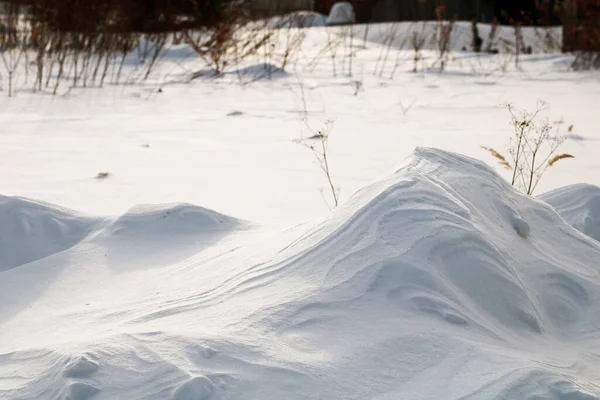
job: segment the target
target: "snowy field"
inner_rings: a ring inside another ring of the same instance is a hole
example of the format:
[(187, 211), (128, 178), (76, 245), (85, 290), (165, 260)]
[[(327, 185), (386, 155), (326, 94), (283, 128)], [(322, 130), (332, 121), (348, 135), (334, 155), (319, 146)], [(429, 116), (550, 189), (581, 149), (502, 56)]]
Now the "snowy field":
[[(510, 49), (513, 31), (504, 27), (495, 46), (501, 54), (470, 53), (470, 24), (456, 25), (443, 71), (431, 35), (434, 24), (394, 24), (301, 30), (306, 38), (282, 71), (280, 45), (301, 31), (281, 29), (274, 51), (265, 50), (215, 77), (187, 45), (169, 45), (147, 82), (139, 79), (145, 70), (133, 52), (125, 64), (122, 84), (71, 89), (66, 77), (57, 94), (32, 91), (34, 71), (18, 70), (14, 97), (8, 98), (5, 72), (0, 93), (0, 288), (0, 399), (169, 399), (180, 400), (237, 399), (467, 399), (600, 400), (600, 74), (571, 71), (572, 58), (540, 42), (540, 32), (524, 30), (524, 40), (534, 53), (515, 56)], [(574, 155), (547, 170), (533, 198), (520, 193), (507, 184), (511, 174), (480, 146), (492, 147), (506, 155), (512, 131), (505, 102), (533, 112), (541, 99), (550, 105), (540, 117), (564, 122), (561, 133), (569, 136), (559, 151)], [(334, 209), (329, 184), (311, 152), (299, 142), (329, 127), (328, 161), (334, 186), (340, 192), (340, 206)], [(415, 69), (411, 32), (426, 32), (427, 38)], [(490, 26), (480, 26), (485, 49)], [(549, 31), (559, 44), (560, 28)]]

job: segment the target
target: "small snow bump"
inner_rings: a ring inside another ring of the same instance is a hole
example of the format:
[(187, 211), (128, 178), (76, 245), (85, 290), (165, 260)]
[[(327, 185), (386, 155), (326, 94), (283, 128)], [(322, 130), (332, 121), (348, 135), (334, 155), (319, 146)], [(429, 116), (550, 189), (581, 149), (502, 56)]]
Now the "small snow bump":
[(97, 394), (100, 390), (100, 388), (93, 384), (84, 382), (73, 382), (68, 385), (67, 389), (67, 393), (66, 400), (86, 400), (91, 398)]
[(185, 382), (174, 391), (172, 398), (172, 400), (207, 400), (213, 397), (215, 391), (215, 387), (212, 381), (208, 377), (202, 376), (198, 376), (190, 379)]
[(218, 354), (218, 351), (213, 349), (209, 347), (206, 347), (201, 350), (201, 352), (202, 356), (207, 359), (210, 359), (214, 357)]
[(79, 378), (88, 377), (97, 371), (99, 365), (87, 355), (84, 355), (71, 362), (66, 368), (62, 374), (66, 377)]

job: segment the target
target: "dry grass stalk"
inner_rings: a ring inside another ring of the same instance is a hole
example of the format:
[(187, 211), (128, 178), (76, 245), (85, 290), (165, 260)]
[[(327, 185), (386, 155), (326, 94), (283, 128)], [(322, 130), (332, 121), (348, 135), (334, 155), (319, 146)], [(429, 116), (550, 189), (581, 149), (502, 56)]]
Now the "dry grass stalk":
[(557, 162), (561, 160), (570, 158), (574, 158), (574, 156), (570, 154), (565, 153), (563, 154), (557, 155), (552, 158), (548, 163), (548, 166), (552, 166)]
[(482, 148), (483, 149), (487, 151), (494, 157), (499, 161), (499, 163), (508, 169), (512, 169), (512, 167), (505, 157), (497, 151), (495, 149), (483, 146), (481, 146)]
[[(331, 194), (334, 206), (336, 208), (339, 204), (339, 189), (335, 185), (331, 173), (328, 156), (329, 137), (333, 126), (333, 120), (327, 120), (325, 124), (324, 128), (315, 132), (308, 138), (302, 138), (296, 141), (297, 143), (302, 145), (311, 151), (320, 168), (326, 177)], [(310, 129), (310, 128), (304, 120), (306, 126)]]
[[(510, 164), (501, 153), (491, 148), (482, 147), (500, 162), (500, 164), (512, 170), (511, 184), (529, 195), (533, 194), (547, 169), (560, 160), (574, 157), (568, 153), (556, 154), (558, 149), (566, 141), (566, 136), (557, 134), (561, 122), (549, 122), (548, 120), (539, 118), (540, 113), (548, 108), (545, 102), (539, 102), (537, 109), (533, 113), (517, 110), (510, 104), (505, 105), (511, 116), (511, 124), (513, 128), (513, 132), (508, 152), (512, 160)], [(573, 132), (573, 126), (569, 126), (568, 131)]]

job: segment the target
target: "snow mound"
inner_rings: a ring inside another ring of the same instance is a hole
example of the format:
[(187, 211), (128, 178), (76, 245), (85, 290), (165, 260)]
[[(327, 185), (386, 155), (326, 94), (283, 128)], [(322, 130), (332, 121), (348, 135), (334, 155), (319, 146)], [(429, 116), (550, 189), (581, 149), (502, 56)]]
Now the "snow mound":
[[(566, 335), (575, 331), (579, 323), (586, 325), (585, 316), (590, 305), (590, 292), (598, 292), (598, 281), (589, 281), (586, 276), (597, 276), (595, 256), (600, 256), (600, 247), (581, 241), (551, 209), (517, 193), (484, 164), (465, 157), (430, 149), (418, 149), (413, 160), (390, 178), (358, 193), (349, 205), (339, 210), (335, 218), (320, 227), (304, 241), (318, 240), (302, 258), (331, 259), (327, 254), (342, 255), (332, 261), (314, 263), (328, 266), (321, 288), (335, 288), (331, 293), (339, 293), (340, 286), (361, 288), (360, 295), (388, 300), (395, 307), (443, 322), (471, 328), (495, 336), (555, 334)], [(577, 274), (571, 271), (566, 260), (583, 258), (584, 267)], [(577, 255), (580, 250), (585, 256)]]
[(0, 196), (0, 272), (46, 257), (72, 247), (86, 237), (99, 220), (80, 215), (74, 212), (23, 198), (15, 197)]
[(240, 221), (205, 208), (183, 203), (178, 204), (150, 205), (137, 205), (123, 215), (117, 218), (109, 224), (105, 231), (114, 236), (164, 235), (169, 234), (208, 233), (226, 230), (238, 225)]
[(190, 379), (176, 389), (172, 398), (174, 400), (209, 400), (213, 396), (214, 386), (210, 379), (203, 376), (198, 376)]
[(99, 367), (98, 363), (93, 359), (93, 356), (88, 355), (85, 355), (74, 358), (70, 362), (64, 370), (63, 375), (70, 378), (86, 378), (90, 376), (97, 371)]
[(84, 382), (73, 382), (66, 386), (66, 395), (64, 398), (67, 400), (86, 400), (90, 399), (96, 395), (101, 389), (93, 384)]
[(333, 25), (339, 25), (350, 24), (355, 22), (355, 16), (353, 7), (350, 2), (337, 2), (333, 4), (329, 14), (326, 19), (326, 24), (330, 26)]
[(600, 242), (600, 187), (586, 184), (576, 184), (549, 192), (539, 196), (539, 198), (554, 207), (561, 216), (573, 227), (588, 236)]
[(180, 261), (209, 247), (231, 232), (246, 225), (245, 222), (223, 215), (211, 210), (187, 204), (167, 204), (165, 205), (141, 205), (133, 208), (107, 225), (104, 229), (95, 236), (91, 243), (99, 244), (104, 248), (111, 267), (120, 270), (124, 269), (128, 270), (167, 266), (175, 262)]
[[(76, 398), (185, 399), (455, 399), (600, 400), (599, 340), (600, 312), (600, 244), (579, 234), (545, 203), (520, 194), (483, 163), (448, 152), (421, 148), (393, 175), (361, 190), (322, 223), (275, 233), (267, 240), (259, 229), (240, 233), (236, 240), (218, 241), (242, 223), (208, 210), (185, 205), (137, 209), (114, 221), (95, 237), (90, 252), (64, 257), (62, 277), (25, 308), (0, 321), (0, 398), (53, 398), (55, 392)], [(24, 279), (15, 268), (0, 281), (0, 292), (8, 291)], [(88, 266), (76, 289), (70, 281), (84, 262)], [(180, 264), (181, 257), (203, 251)], [(136, 272), (122, 275), (134, 263)], [(43, 260), (29, 269), (45, 267)]]

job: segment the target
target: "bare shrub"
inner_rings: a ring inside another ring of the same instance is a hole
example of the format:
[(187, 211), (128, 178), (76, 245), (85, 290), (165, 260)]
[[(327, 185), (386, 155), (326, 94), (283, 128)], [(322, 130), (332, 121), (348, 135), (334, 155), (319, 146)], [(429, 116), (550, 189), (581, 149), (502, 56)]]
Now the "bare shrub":
[(477, 53), (481, 52), (482, 48), (482, 40), (479, 34), (479, 30), (478, 28), (477, 21), (473, 20), (471, 24), (472, 41), (471, 46), (473, 52)]
[(573, 53), (575, 57), (571, 66), (575, 70), (583, 70), (596, 69), (600, 68), (600, 23), (600, 9), (598, 1), (592, 1), (574, 0), (561, 3), (560, 11), (563, 28), (563, 51)]
[[(546, 103), (540, 102), (535, 112), (528, 112), (524, 110), (518, 110), (511, 104), (506, 105), (511, 117), (511, 124), (513, 131), (508, 151), (509, 159), (493, 148), (482, 147), (487, 151), (503, 166), (512, 171), (511, 185), (515, 186), (528, 195), (532, 195), (547, 169), (555, 165), (558, 161), (574, 157), (568, 153), (558, 154), (558, 148), (566, 141), (566, 136), (557, 134), (561, 122), (551, 122), (546, 119), (539, 119), (540, 113), (547, 108)], [(573, 131), (573, 126), (569, 126), (569, 132)]]
[(398, 32), (398, 24), (392, 24), (389, 24), (388, 28), (385, 33), (383, 40), (383, 46), (381, 47), (379, 55), (376, 62), (374, 71), (375, 75), (382, 77), (389, 57), (390, 52), (396, 41), (396, 37)]
[(363, 82), (359, 80), (355, 80), (352, 84), (353, 88), (353, 95), (356, 96), (362, 91), (364, 86)]
[(422, 59), (422, 50), (424, 46), (426, 41), (425, 29), (425, 25), (423, 22), (421, 31), (413, 31), (411, 38), (411, 44), (414, 52), (413, 61), (413, 71), (415, 74), (418, 70), (419, 63)]
[(436, 30), (433, 40), (437, 43), (439, 53), (437, 61), (433, 64), (440, 64), (440, 72), (443, 72), (447, 63), (450, 50), (451, 50), (451, 38), (454, 27), (454, 20), (445, 21), (445, 12), (446, 6), (441, 5), (436, 7), (435, 11), (437, 23)]
[[(121, 34), (113, 38), (117, 41), (116, 45), (117, 53), (119, 53), (121, 61), (120, 61), (116, 77), (113, 77), (113, 83), (120, 84), (122, 72), (127, 56), (135, 49), (139, 42), (139, 34), (129, 35), (125, 34)], [(77, 57), (77, 52), (75, 52), (74, 59), (76, 65)]]
[(51, 42), (52, 37), (46, 26), (33, 22), (31, 24), (31, 38), (30, 42), (31, 48), (35, 51), (36, 55), (35, 63), (37, 71), (35, 85), (34, 87), (38, 90), (42, 90), (44, 82), (44, 72), (46, 57), (46, 53)]
[[(301, 15), (293, 14), (285, 22), (284, 26), (279, 27), (279, 35), (275, 39), (278, 44), (282, 42), (282, 49), (280, 53), (280, 68), (285, 71), (288, 64), (294, 62), (295, 59), (298, 53), (301, 49), (303, 43), (306, 38), (306, 30), (300, 27), (303, 22)], [(283, 41), (278, 37), (282, 35), (284, 36)]]
[(164, 49), (164, 48), (167, 43), (168, 35), (165, 33), (157, 33), (159, 34), (148, 35), (148, 42), (152, 43), (153, 47), (152, 56), (147, 68), (143, 79), (147, 80), (151, 73)]
[(486, 52), (491, 54), (492, 53), (497, 53), (498, 51), (495, 46), (498, 33), (498, 29), (499, 25), (498, 20), (494, 19), (491, 25), (491, 28), (488, 37), (487, 45), (486, 46)]
[[(400, 66), (409, 60), (410, 60), (410, 53), (403, 50), (410, 45), (411, 36), (406, 33), (405, 34), (399, 47), (397, 48), (396, 55), (394, 62), (394, 65), (389, 77), (389, 78), (393, 80)], [(412, 27), (412, 22), (411, 25)]]
[(221, 74), (227, 65), (227, 58), (224, 56), (228, 50), (233, 49), (235, 43), (233, 39), (234, 30), (233, 26), (223, 25), (216, 28), (212, 31), (196, 31), (192, 30), (184, 33), (184, 41), (202, 58), (213, 68), (216, 74)]
[[(100, 80), (101, 87), (109, 76), (114, 84), (145, 81), (157, 67), (172, 32), (192, 31), (209, 33), (205, 49), (198, 51), (215, 65), (217, 70), (222, 70), (229, 62), (230, 39), (243, 18), (243, 4), (236, 0), (218, 0), (207, 2), (176, 0), (150, 3), (131, 0), (118, 1), (92, 0), (82, 2), (67, 0), (4, 0), (2, 20), (0, 24), (0, 57), (9, 81), (9, 96), (14, 94), (13, 74), (24, 58), (25, 85), (28, 81), (30, 63), (36, 70), (34, 90), (40, 90), (51, 85), (51, 81), (55, 78), (53, 94), (57, 93), (59, 85), (68, 78), (71, 82), (72, 87), (87, 86)], [(126, 80), (121, 79), (126, 60), (137, 47), (138, 59), (145, 69), (134, 68)], [(28, 62), (33, 54), (33, 63)]]
[(343, 27), (342, 33), (344, 38), (344, 43), (346, 51), (347, 69), (347, 75), (352, 78), (353, 75), (353, 62), (355, 55), (354, 47), (355, 35), (355, 28), (353, 24), (351, 24)]
[(545, 26), (543, 27), (534, 27), (534, 33), (536, 40), (537, 48), (541, 51), (545, 53), (553, 53), (557, 52), (561, 50), (561, 45), (560, 40), (556, 37), (554, 28), (550, 26)]
[(513, 22), (513, 28), (515, 40), (515, 48), (514, 46), (515, 54), (515, 65), (518, 69), (519, 67), (520, 55), (523, 53), (531, 53), (531, 51), (526, 47), (523, 35), (521, 23), (517, 22)]
[(331, 60), (333, 76), (337, 78), (337, 53), (341, 43), (343, 39), (340, 35), (336, 35), (338, 34), (332, 31), (338, 29), (335, 27), (326, 27), (327, 43), (326, 48), (329, 54)]
[(332, 64), (332, 70), (334, 77), (337, 76), (337, 66), (336, 68), (337, 50), (340, 45), (341, 45), (343, 38), (339, 35), (332, 33), (332, 29), (338, 29), (334, 27), (326, 27), (324, 29), (326, 36), (325, 46), (307, 63), (307, 69), (312, 72), (314, 71), (319, 64), (321, 64), (321, 60), (325, 57), (329, 56), (331, 60)]
[(334, 185), (329, 164), (328, 153), (329, 140), (333, 125), (333, 120), (328, 120), (325, 123), (323, 128), (315, 132), (311, 130), (313, 133), (309, 138), (302, 138), (296, 141), (297, 143), (302, 145), (306, 148), (311, 151), (319, 167), (324, 174), (326, 178), (334, 207), (339, 206), (339, 189)]
[(582, 71), (594, 69), (600, 69), (600, 52), (590, 52), (580, 51), (575, 53), (575, 57), (571, 65), (572, 68), (576, 71)]
[(5, 24), (0, 31), (0, 57), (2, 61), (8, 77), (8, 97), (14, 96), (14, 74), (19, 65), (25, 51), (26, 35), (20, 27), (21, 7), (18, 5), (9, 5), (6, 11)]
[(251, 24), (244, 19), (240, 9), (235, 8), (227, 18), (219, 22), (215, 27), (211, 28), (187, 31), (183, 32), (183, 39), (197, 54), (207, 62), (217, 75), (224, 73), (228, 68), (246, 58), (257, 53), (262, 48), (267, 48), (265, 54), (269, 55), (274, 45), (271, 41), (274, 34), (273, 29), (267, 29), (266, 22), (255, 24)]

